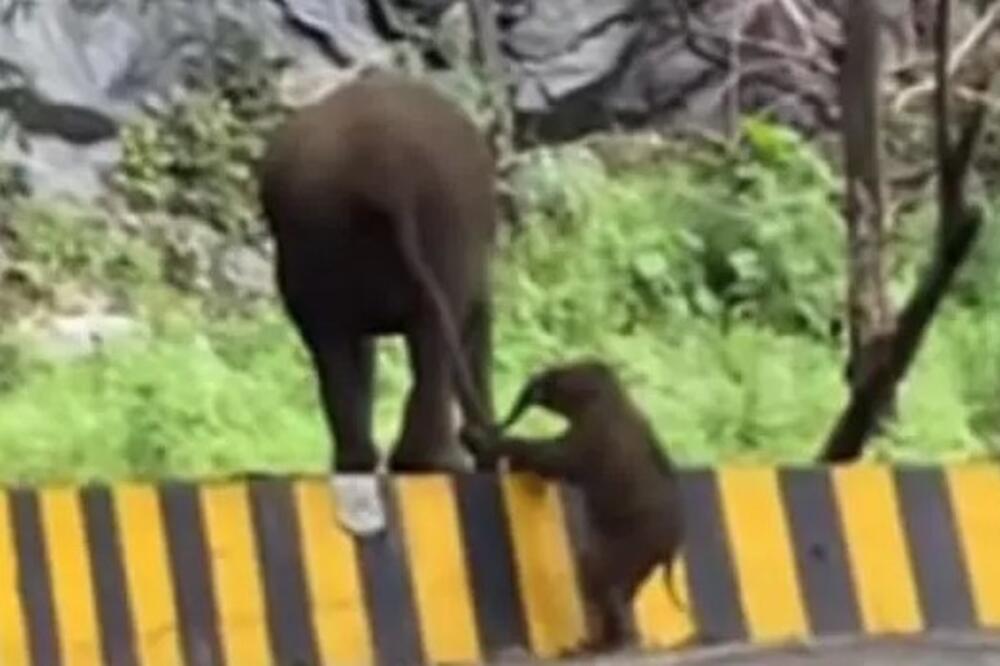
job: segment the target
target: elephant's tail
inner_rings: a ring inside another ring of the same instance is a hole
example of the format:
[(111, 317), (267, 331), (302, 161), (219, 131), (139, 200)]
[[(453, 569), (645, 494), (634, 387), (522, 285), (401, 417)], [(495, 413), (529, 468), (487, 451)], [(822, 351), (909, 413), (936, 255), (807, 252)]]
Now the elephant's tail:
[(663, 562), (663, 580), (667, 590), (668, 594), (676, 607), (683, 612), (687, 612), (687, 607), (681, 600), (673, 584), (673, 578), (672, 573), (674, 568), (673, 566), (676, 560), (676, 555)]
[[(675, 536), (672, 544), (667, 553), (667, 557), (662, 561), (664, 582), (675, 606), (683, 612), (687, 612), (687, 606), (681, 602), (673, 583), (673, 578), (672, 574), (683, 550), (686, 550), (686, 534), (685, 517), (682, 508), (682, 499), (679, 487), (675, 481), (671, 485), (672, 501), (668, 504), (669, 510), (668, 516), (672, 523)], [(675, 473), (669, 468), (666, 473), (671, 476)], [(657, 457), (658, 462), (663, 458)]]
[(464, 412), (471, 415), (479, 427), (491, 431), (494, 425), (491, 417), (483, 407), (463, 352), (461, 341), (455, 319), (439, 285), (423, 257), (416, 233), (417, 227), (410, 211), (395, 226), (401, 255), (409, 271), (436, 312), (448, 349), (457, 383), (458, 393)]

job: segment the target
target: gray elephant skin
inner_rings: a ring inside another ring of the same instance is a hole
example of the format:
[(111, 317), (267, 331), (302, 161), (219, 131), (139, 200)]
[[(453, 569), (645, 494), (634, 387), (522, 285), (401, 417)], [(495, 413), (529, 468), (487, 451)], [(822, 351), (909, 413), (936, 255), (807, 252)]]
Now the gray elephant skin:
[(379, 463), (372, 436), (375, 335), (403, 334), (414, 381), (406, 400), (400, 437), (388, 461), (395, 472), (463, 471), (470, 465), (453, 422), (451, 399), (457, 394), (465, 424), (492, 424), (490, 263), (496, 228), (494, 159), (486, 139), (461, 109), (428, 86), (388, 72), (373, 71), (343, 85), (311, 106), (301, 108), (271, 137), (260, 167), (260, 196), (268, 226), (274, 238), (277, 287), (286, 310), (311, 355), (329, 431), (336, 444), (333, 468), (338, 472), (371, 472)]

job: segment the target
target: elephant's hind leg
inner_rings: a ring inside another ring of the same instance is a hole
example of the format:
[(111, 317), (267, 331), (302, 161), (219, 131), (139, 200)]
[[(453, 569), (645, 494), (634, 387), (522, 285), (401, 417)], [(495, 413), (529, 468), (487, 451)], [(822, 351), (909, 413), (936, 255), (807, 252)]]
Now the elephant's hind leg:
[[(489, 300), (485, 297), (472, 305), (463, 327), (462, 336), (463, 351), (481, 406), (491, 423), (495, 421), (495, 408), (492, 384), (492, 312)], [(462, 403), (463, 417), (460, 440), (467, 441), (466, 432), (475, 431), (487, 424), (475, 424), (470, 414), (472, 409)], [(477, 460), (477, 467), (483, 470), (491, 469), (492, 465), (486, 462)], [(462, 401), (460, 391), (458, 397)]]
[(326, 339), (311, 346), (319, 380), (321, 396), (329, 429), (335, 440), (334, 470), (338, 472), (373, 472), (377, 466), (378, 456), (372, 437), (372, 413), (374, 362), (374, 343), (371, 339), (339, 337)]
[(471, 464), (453, 429), (450, 400), (452, 394), (447, 347), (442, 335), (435, 326), (425, 324), (406, 336), (407, 348), (413, 375), (413, 384), (405, 406), (401, 436), (391, 458), (390, 469), (401, 472), (467, 471)]

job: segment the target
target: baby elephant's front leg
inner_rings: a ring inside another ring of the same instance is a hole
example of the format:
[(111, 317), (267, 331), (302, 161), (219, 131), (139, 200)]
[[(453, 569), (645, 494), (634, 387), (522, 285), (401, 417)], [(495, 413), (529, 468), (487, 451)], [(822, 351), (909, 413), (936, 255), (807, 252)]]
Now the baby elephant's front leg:
[(571, 481), (575, 478), (575, 462), (570, 451), (561, 438), (541, 439), (513, 438), (504, 438), (495, 447), (500, 456), (509, 458), (511, 470), (532, 472), (544, 478)]

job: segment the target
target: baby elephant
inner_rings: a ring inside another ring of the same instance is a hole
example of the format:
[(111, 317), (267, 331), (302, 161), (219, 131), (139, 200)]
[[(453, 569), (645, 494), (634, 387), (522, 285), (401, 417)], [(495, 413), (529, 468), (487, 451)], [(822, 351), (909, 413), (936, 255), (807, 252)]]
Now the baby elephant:
[(522, 390), (500, 432), (509, 427), (532, 405), (542, 406), (567, 418), (569, 428), (553, 439), (528, 439), (504, 436), (479, 436), (473, 444), (485, 456), (508, 459), (512, 470), (527, 470), (548, 478), (565, 480), (581, 490), (591, 538), (581, 560), (588, 636), (578, 648), (587, 652), (625, 647), (636, 639), (630, 608), (637, 589), (657, 564), (664, 563), (666, 584), (675, 603), (680, 607), (669, 577), (682, 540), (683, 528), (679, 490), (673, 467), (647, 419), (629, 397), (611, 367), (599, 361), (585, 360), (548, 369), (533, 377)]

